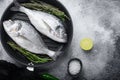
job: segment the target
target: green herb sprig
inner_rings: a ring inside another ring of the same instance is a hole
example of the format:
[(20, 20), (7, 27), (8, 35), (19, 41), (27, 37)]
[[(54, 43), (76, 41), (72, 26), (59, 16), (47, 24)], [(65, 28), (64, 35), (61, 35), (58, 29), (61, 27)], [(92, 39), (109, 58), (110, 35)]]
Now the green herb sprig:
[(22, 3), (21, 5), (27, 8), (34, 9), (34, 10), (43, 11), (54, 15), (58, 17), (63, 21), (65, 21), (65, 19), (69, 19), (69, 18), (64, 12), (53, 6), (46, 3), (42, 2), (38, 0), (31, 0), (31, 3)]
[(6, 43), (9, 44), (9, 47), (10, 45), (13, 49), (18, 51), (22, 54), (29, 60), (34, 63), (45, 63), (52, 60), (53, 59), (45, 58), (41, 58), (38, 56), (22, 48), (13, 42), (9, 41)]

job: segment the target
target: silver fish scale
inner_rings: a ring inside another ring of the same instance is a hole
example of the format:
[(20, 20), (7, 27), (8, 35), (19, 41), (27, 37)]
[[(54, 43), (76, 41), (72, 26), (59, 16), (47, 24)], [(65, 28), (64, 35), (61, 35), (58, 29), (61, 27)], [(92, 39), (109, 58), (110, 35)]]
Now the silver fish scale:
[[(43, 40), (49, 49), (56, 51), (60, 46), (64, 46), (64, 44), (58, 43), (50, 39), (42, 34), (38, 32), (41, 36)], [(26, 21), (30, 23), (30, 22), (27, 16), (25, 15), (27, 14), (21, 13), (17, 13), (15, 14), (10, 18), (13, 20), (19, 20)]]

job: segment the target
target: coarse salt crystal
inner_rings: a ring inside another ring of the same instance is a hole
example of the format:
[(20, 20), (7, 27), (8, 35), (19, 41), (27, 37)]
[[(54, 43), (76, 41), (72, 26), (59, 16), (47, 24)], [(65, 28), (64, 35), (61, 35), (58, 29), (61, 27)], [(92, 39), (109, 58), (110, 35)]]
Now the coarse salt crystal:
[(75, 60), (74, 60), (70, 62), (69, 65), (69, 72), (71, 75), (75, 75), (79, 73), (81, 69), (81, 65), (79, 61)]

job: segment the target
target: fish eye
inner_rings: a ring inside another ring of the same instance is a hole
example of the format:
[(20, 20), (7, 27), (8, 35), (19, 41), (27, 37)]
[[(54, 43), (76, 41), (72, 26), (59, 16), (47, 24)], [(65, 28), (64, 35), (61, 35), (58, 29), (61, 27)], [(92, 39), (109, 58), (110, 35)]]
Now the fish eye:
[(11, 20), (8, 21), (12, 24), (15, 23)]
[(11, 20), (7, 21), (9, 22), (9, 25), (11, 25), (15, 24), (15, 22)]

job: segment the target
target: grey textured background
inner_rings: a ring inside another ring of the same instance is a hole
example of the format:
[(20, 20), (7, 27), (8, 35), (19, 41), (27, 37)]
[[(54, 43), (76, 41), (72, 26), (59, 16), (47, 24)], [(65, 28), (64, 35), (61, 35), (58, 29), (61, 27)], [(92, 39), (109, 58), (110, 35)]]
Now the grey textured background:
[[(77, 80), (120, 80), (120, 60), (119, 49), (120, 45), (119, 41), (120, 31), (120, 0), (59, 0), (68, 10), (72, 18), (74, 30), (72, 43), (68, 51), (69, 56), (68, 56), (62, 60), (59, 64), (49, 70), (48, 72), (56, 76), (62, 80), (71, 80), (72, 78), (68, 75), (67, 70), (67, 65), (68, 61), (72, 58), (78, 58), (82, 60), (83, 66), (82, 74), (80, 75), (78, 79), (74, 79)], [(94, 40), (94, 47), (91, 51), (87, 52), (81, 50), (79, 44), (81, 39), (85, 37), (88, 37)], [(2, 60), (6, 60), (8, 61), (16, 64), (16, 62), (7, 55), (3, 48), (1, 44), (0, 45), (0, 59)], [(0, 0), (0, 13), (1, 17), (5, 9), (12, 1), (13, 0)]]

